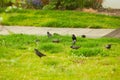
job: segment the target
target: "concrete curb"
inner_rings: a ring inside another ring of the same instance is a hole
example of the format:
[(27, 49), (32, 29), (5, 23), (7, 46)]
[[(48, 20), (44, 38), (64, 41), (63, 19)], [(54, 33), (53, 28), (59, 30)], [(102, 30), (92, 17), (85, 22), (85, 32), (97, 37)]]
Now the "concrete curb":
[(86, 37), (93, 38), (99, 38), (104, 36), (110, 33), (116, 29), (95, 29), (81, 28), (57, 28), (43, 27), (33, 27), (19, 26), (1, 26), (0, 31), (0, 35), (7, 35), (11, 33), (17, 34), (21, 34), (36, 35), (46, 35), (46, 32), (49, 31), (51, 33), (57, 33), (61, 35), (70, 35), (75, 34), (77, 36), (86, 35)]

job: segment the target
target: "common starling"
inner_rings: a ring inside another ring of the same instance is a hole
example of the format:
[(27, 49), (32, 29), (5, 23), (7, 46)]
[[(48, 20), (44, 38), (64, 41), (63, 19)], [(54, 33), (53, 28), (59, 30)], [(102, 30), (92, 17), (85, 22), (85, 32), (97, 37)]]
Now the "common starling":
[(72, 35), (72, 39), (73, 41), (78, 39), (76, 37), (73, 33)]
[(53, 39), (52, 42), (55, 43), (59, 43), (61, 41), (58, 39)]
[(34, 50), (37, 56), (38, 55), (41, 59), (41, 57), (46, 56), (45, 54), (41, 53), (38, 49), (34, 49)]
[(111, 44), (108, 44), (104, 47), (107, 49), (111, 49)]
[(47, 34), (48, 38), (52, 37), (52, 34), (49, 32), (47, 32)]
[(73, 40), (72, 43), (72, 45), (75, 45), (76, 44), (76, 40)]
[(86, 38), (86, 35), (81, 35), (82, 38)]
[(76, 46), (72, 45), (71, 47), (70, 45), (70, 48), (75, 49), (79, 49), (80, 47), (81, 46)]

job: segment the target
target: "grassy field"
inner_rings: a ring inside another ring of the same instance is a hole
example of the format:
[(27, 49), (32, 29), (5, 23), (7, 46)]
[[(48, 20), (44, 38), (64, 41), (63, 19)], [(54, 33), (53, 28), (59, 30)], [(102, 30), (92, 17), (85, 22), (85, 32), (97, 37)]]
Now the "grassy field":
[(0, 11), (1, 12), (0, 15), (3, 16), (4, 19), (3, 24), (6, 25), (11, 25), (28, 26), (51, 27), (68, 27), (85, 28), (120, 28), (120, 16), (110, 16), (98, 14), (88, 13), (76, 11), (56, 11), (40, 10), (25, 10), (13, 12), (7, 13), (3, 12), (3, 10)]
[[(40, 36), (17, 34), (18, 35), (13, 34), (13, 35), (0, 36), (0, 80), (119, 80), (120, 78), (120, 51), (120, 39), (108, 38), (90, 39), (77, 37), (77, 41), (76, 45), (78, 45), (82, 47), (78, 50), (74, 50), (70, 48), (72, 41), (70, 36), (64, 36), (56, 35), (50, 39), (46, 36)], [(40, 58), (34, 53), (34, 48), (36, 48), (43, 53), (47, 55), (47, 56)], [(113, 44), (112, 45), (112, 48), (109, 50), (105, 49), (105, 45), (109, 43)], [(52, 39), (59, 38), (60, 42), (61, 43), (52, 43)], [(40, 42), (35, 42), (38, 41)]]

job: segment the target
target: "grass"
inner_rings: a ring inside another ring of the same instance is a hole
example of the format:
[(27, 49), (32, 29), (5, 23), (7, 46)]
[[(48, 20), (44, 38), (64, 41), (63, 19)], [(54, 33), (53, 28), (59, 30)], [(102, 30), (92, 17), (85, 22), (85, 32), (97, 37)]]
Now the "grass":
[(88, 13), (76, 11), (59, 11), (55, 10), (57, 11), (51, 10), (53, 11), (47, 10), (25, 10), (13, 12), (7, 13), (3, 12), (2, 13), (3, 9), (0, 14), (0, 15), (4, 17), (4, 19), (3, 24), (6, 25), (10, 26), (10, 25), (14, 26), (13, 25), (17, 26), (15, 25), (24, 26), (29, 26), (46, 27), (70, 27), (74, 28), (72, 27), (81, 28), (119, 28), (120, 26), (120, 16), (109, 16), (100, 14)]
[[(119, 64), (120, 58), (120, 44), (120, 39), (112, 38), (108, 38), (90, 39), (77, 37), (77, 44), (75, 45), (79, 45), (82, 47), (81, 48), (77, 50), (73, 50), (70, 48), (71, 42), (71, 37), (69, 36), (61, 36), (57, 35), (53, 38), (58, 38), (62, 41), (59, 43), (53, 43), (51, 42), (52, 38), (48, 40), (47, 36), (24, 35), (22, 34), (13, 34), (11, 35), (1, 35), (0, 38), (0, 80), (7, 80), (5, 79), (12, 80), (39, 80), (88, 80), (116, 80), (120, 79), (120, 62)], [(39, 58), (34, 52), (34, 48), (38, 48), (41, 52), (47, 55), (46, 57)], [(105, 49), (104, 46), (109, 43), (113, 44), (111, 49), (109, 50)], [(40, 42), (36, 43), (36, 40)]]

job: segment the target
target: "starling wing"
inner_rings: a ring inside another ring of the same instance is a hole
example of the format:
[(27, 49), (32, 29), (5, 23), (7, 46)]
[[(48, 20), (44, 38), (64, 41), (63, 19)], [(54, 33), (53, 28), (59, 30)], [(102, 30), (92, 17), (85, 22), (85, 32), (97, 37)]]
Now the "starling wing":
[(47, 56), (39, 51), (37, 50), (39, 49), (34, 49), (37, 56), (38, 55), (40, 57)]

